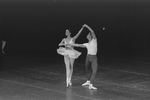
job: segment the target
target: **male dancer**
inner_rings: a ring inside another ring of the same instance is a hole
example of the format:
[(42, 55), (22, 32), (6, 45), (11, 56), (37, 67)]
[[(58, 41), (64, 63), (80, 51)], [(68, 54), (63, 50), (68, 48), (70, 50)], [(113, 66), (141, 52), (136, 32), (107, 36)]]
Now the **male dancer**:
[[(73, 46), (82, 47), (86, 47), (87, 49), (87, 54), (85, 64), (86, 71), (87, 77), (87, 81), (83, 84), (81, 85), (84, 86), (86, 85), (89, 86), (89, 89), (97, 89), (97, 88), (93, 86), (93, 82), (95, 78), (96, 73), (98, 68), (97, 57), (97, 40), (96, 36), (94, 32), (88, 25), (84, 24), (83, 26), (88, 28), (90, 32), (89, 33), (87, 36), (87, 38), (89, 41), (88, 43), (80, 44), (73, 44)], [(91, 63), (91, 67), (90, 65)], [(92, 71), (91, 69), (92, 67)]]

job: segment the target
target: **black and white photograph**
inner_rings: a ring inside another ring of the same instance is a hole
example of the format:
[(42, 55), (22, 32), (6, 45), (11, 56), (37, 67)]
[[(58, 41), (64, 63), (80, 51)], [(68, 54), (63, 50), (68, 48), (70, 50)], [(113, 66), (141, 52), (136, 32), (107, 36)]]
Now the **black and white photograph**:
[(0, 0), (0, 38), (1, 42), (0, 67), (0, 100), (150, 100), (150, 0)]

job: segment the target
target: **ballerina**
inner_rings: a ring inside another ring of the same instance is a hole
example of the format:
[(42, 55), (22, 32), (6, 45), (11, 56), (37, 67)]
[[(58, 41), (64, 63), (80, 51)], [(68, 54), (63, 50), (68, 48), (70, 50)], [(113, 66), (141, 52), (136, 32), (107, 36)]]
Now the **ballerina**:
[[(67, 37), (63, 39), (62, 40), (59, 44), (60, 47), (57, 49), (57, 53), (64, 56), (64, 60), (66, 68), (66, 85), (67, 87), (72, 85), (71, 79), (72, 77), (73, 72), (74, 60), (78, 58), (81, 54), (82, 53), (74, 49), (74, 47), (68, 44), (74, 44), (76, 39), (77, 39), (80, 34), (82, 31), (84, 27), (82, 27), (77, 34), (73, 37), (71, 37), (71, 32), (67, 29), (65, 33)], [(61, 47), (61, 46), (65, 46), (66, 47)]]

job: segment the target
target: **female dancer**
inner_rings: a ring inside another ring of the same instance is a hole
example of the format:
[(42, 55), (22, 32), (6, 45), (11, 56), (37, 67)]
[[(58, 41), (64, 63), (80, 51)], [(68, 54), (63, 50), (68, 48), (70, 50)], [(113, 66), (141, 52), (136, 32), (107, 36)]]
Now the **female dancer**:
[(82, 27), (77, 34), (73, 37), (71, 37), (71, 34), (69, 30), (67, 29), (65, 33), (67, 37), (63, 39), (62, 40), (59, 45), (59, 46), (63, 46), (63, 45), (66, 47), (59, 47), (59, 49), (57, 49), (57, 53), (64, 56), (64, 60), (66, 68), (66, 83), (67, 87), (72, 85), (71, 79), (72, 77), (73, 70), (74, 60), (78, 58), (81, 54), (81, 53), (74, 49), (73, 46), (69, 45), (70, 44), (74, 44), (75, 42), (75, 41), (80, 34), (83, 29), (83, 27)]

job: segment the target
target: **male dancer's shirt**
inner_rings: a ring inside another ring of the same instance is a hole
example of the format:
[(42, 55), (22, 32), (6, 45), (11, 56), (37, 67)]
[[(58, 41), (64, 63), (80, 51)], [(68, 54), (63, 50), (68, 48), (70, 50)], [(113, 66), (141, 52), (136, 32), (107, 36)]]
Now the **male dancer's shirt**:
[(85, 43), (82, 45), (86, 46), (87, 50), (87, 53), (90, 55), (96, 55), (97, 53), (97, 39), (92, 39), (89, 43)]

